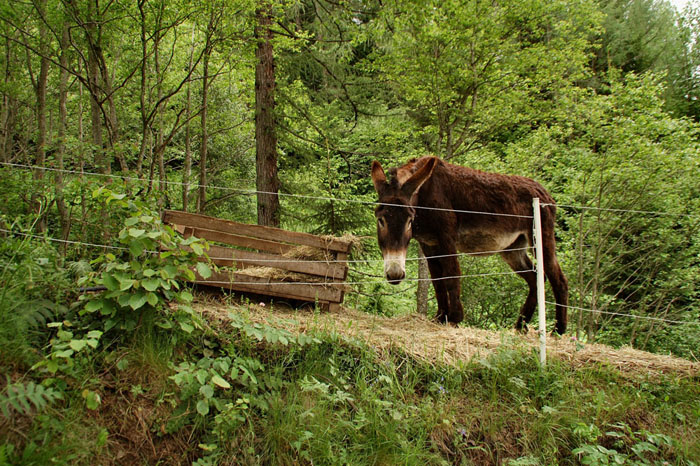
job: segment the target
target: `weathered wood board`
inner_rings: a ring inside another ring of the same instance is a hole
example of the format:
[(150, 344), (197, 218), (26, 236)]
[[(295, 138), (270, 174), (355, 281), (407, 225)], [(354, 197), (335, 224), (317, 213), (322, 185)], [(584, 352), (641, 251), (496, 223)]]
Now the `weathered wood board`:
[[(338, 238), (329, 238), (275, 228), (240, 223), (197, 214), (168, 210), (163, 213), (163, 221), (187, 237), (193, 236), (210, 241), (209, 257), (215, 265), (230, 269), (217, 272), (207, 279), (197, 276), (195, 283), (220, 287), (237, 291), (318, 303), (327, 308), (334, 308), (340, 305), (344, 298), (348, 267), (346, 261), (352, 245)], [(268, 270), (280, 271), (268, 277), (256, 276), (244, 270), (253, 267), (264, 267)], [(302, 247), (315, 252), (323, 259), (300, 259), (294, 255)]]

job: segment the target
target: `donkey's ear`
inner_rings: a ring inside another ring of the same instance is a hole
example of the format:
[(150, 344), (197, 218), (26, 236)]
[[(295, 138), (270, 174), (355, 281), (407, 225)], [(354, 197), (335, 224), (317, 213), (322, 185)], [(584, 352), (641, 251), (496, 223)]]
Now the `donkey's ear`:
[(385, 188), (387, 184), (386, 177), (385, 173), (380, 163), (375, 160), (372, 164), (371, 175), (374, 185), (376, 192), (381, 195)]
[(406, 195), (411, 196), (415, 195), (420, 188), (431, 176), (438, 161), (438, 157), (431, 157), (402, 185), (401, 189)]

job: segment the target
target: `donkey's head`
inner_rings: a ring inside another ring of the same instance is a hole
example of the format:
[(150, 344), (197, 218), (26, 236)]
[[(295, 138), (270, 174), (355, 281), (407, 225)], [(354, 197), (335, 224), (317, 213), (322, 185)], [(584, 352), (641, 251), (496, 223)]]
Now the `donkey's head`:
[(392, 284), (399, 284), (405, 276), (405, 267), (406, 253), (412, 234), (412, 223), (415, 216), (415, 207), (417, 200), (417, 194), (420, 188), (431, 175), (438, 159), (432, 156), (421, 163), (412, 162), (397, 169), (391, 180), (387, 180), (386, 174), (378, 161), (373, 161), (371, 176), (376, 190), (379, 196), (379, 204), (375, 210), (375, 215), (377, 219), (377, 231), (378, 241), (384, 260), (384, 270), (387, 280)]

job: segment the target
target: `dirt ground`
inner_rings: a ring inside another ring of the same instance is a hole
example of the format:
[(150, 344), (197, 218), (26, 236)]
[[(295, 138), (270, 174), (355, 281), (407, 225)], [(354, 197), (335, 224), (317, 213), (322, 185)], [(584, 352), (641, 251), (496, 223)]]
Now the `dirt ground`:
[[(532, 330), (525, 336), (512, 330), (496, 332), (466, 327), (454, 327), (437, 324), (418, 314), (414, 314), (391, 318), (373, 315), (347, 308), (334, 312), (318, 313), (305, 309), (294, 309), (286, 305), (265, 303), (232, 306), (224, 304), (219, 300), (210, 297), (195, 304), (195, 308), (209, 319), (221, 323), (226, 321), (230, 312), (245, 312), (252, 321), (286, 329), (294, 333), (304, 333), (314, 330), (336, 333), (364, 341), (379, 351), (398, 348), (425, 362), (457, 365), (460, 361), (465, 363), (474, 358), (484, 357), (504, 344), (510, 347), (539, 348), (539, 339), (536, 331)], [(689, 376), (700, 376), (700, 363), (675, 357), (650, 353), (627, 347), (616, 349), (602, 344), (581, 344), (569, 335), (559, 337), (547, 336), (547, 357), (568, 361), (576, 367), (599, 363), (611, 366), (630, 374), (651, 374), (672, 373)]]

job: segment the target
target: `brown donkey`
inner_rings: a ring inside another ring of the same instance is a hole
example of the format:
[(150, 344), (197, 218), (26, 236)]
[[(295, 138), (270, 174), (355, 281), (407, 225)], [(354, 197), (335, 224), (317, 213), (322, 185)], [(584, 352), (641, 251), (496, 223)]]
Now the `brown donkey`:
[[(532, 198), (539, 197), (543, 204), (554, 204), (554, 200), (542, 185), (528, 178), (489, 173), (447, 163), (435, 157), (422, 157), (390, 170), (388, 179), (380, 163), (374, 160), (371, 175), (380, 203), (376, 209), (378, 240), (383, 256), (386, 279), (393, 284), (398, 284), (405, 276), (406, 251), (411, 237), (416, 238), (427, 258), (438, 305), (437, 321), (456, 323), (463, 321), (463, 307), (460, 301), (460, 269), (457, 254), (461, 252), (487, 256), (498, 252), (506, 263), (526, 281), (529, 287), (529, 292), (516, 324), (517, 330), (523, 330), (533, 315), (536, 305), (536, 274), (525, 249), (533, 244)], [(552, 286), (556, 301), (556, 332), (564, 334), (567, 324), (568, 284), (556, 258), (554, 229), (555, 219), (555, 205), (545, 205), (541, 209), (544, 262), (545, 273)]]

